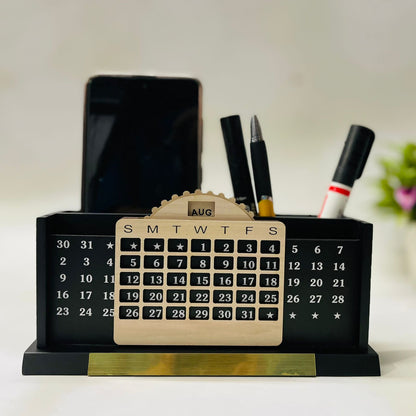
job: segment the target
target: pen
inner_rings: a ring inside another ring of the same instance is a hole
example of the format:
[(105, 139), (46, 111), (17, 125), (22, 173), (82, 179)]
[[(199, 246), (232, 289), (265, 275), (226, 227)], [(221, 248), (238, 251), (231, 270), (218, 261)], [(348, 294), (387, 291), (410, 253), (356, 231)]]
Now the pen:
[(221, 118), (221, 124), (224, 140), (230, 172), (234, 194), (236, 202), (245, 204), (248, 210), (256, 212), (256, 208), (251, 180), (244, 143), (243, 135), (240, 118), (237, 114), (232, 116)]
[(347, 203), (355, 180), (360, 178), (361, 176), (375, 138), (375, 135), (373, 131), (365, 127), (357, 125), (351, 125), (339, 162), (328, 190), (320, 213), (318, 218), (339, 218), (343, 216), (344, 210)]
[(270, 177), (266, 146), (263, 138), (259, 122), (256, 116), (251, 117), (251, 139), (250, 146), (253, 172), (258, 206), (259, 216), (275, 216), (274, 212)]

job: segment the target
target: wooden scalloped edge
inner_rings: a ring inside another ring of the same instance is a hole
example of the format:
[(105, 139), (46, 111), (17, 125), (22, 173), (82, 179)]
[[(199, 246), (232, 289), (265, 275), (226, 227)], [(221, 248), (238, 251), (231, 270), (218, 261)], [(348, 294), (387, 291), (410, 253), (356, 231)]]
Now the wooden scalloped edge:
[[(181, 196), (176, 194), (172, 195), (171, 199), (161, 201), (161, 206), (152, 208), (151, 215), (145, 218), (168, 218), (189, 219), (198, 220), (202, 219), (207, 220), (211, 219), (237, 220), (254, 220), (254, 213), (246, 210), (245, 203), (237, 204), (234, 198), (229, 198), (225, 197), (224, 193), (216, 194), (211, 191), (205, 193), (198, 189), (192, 193), (185, 190)], [(188, 210), (188, 202), (199, 203), (204, 203), (215, 202), (215, 214), (212, 216), (198, 216), (190, 217)]]

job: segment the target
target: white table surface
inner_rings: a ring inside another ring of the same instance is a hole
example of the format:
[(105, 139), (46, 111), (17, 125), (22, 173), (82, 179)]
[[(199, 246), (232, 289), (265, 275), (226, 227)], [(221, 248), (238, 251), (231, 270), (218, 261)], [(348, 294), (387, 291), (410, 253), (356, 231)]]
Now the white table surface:
[[(86, 376), (21, 376), (22, 354), (35, 338), (35, 228), (34, 217), (19, 215), (26, 207), (15, 208), (15, 214), (2, 224), (0, 237), (2, 290), (0, 319), (2, 339), (0, 350), (1, 385), (0, 394), (0, 415), (66, 415), (83, 414), (118, 415), (149, 414), (153, 415), (270, 414), (282, 414), (287, 411), (295, 415), (311, 414), (334, 415), (416, 415), (416, 329), (415, 321), (416, 303), (416, 284), (410, 278), (374, 264), (373, 268), (370, 325), (370, 344), (380, 355), (382, 377), (261, 378), (216, 378), (98, 377), (90, 378)], [(375, 244), (376, 254), (379, 249), (380, 244)]]

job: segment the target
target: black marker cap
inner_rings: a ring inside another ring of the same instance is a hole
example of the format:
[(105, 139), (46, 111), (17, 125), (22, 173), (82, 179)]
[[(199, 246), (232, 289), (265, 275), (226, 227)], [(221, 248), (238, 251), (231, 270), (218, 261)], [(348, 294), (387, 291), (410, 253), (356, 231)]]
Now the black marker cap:
[(351, 187), (355, 180), (361, 177), (365, 165), (375, 138), (375, 135), (373, 131), (365, 127), (357, 125), (351, 125), (339, 162), (333, 177), (333, 181), (341, 183)]

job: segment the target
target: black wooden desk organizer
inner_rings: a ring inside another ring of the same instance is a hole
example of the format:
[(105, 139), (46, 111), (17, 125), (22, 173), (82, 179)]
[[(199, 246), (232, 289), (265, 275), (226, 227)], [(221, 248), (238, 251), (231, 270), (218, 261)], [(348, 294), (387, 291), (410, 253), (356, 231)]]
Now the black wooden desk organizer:
[(286, 375), (359, 376), (380, 374), (378, 354), (368, 345), (369, 310), (372, 239), (372, 225), (355, 219), (320, 219), (310, 216), (278, 216), (274, 218), (286, 225), (286, 244), (283, 325), (283, 342), (277, 347), (237, 346), (119, 346), (113, 342), (115, 224), (121, 217), (139, 217), (137, 215), (61, 212), (37, 218), (37, 338), (24, 354), (23, 374), (120, 375), (253, 375), (261, 376)]

